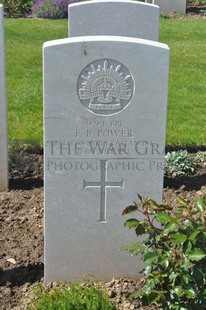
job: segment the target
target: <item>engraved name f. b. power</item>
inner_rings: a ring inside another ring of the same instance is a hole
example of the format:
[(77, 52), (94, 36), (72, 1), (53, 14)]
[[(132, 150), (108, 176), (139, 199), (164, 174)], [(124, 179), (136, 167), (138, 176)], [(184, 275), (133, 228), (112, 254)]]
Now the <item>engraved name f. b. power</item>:
[(123, 179), (120, 181), (119, 182), (115, 181), (107, 181), (107, 160), (100, 160), (100, 164), (101, 180), (99, 181), (87, 181), (83, 180), (83, 188), (92, 187), (99, 187), (101, 191), (100, 196), (100, 218), (99, 222), (106, 223), (107, 221), (106, 217), (107, 197), (107, 188), (114, 188), (114, 187), (123, 189), (124, 184), (124, 180)]

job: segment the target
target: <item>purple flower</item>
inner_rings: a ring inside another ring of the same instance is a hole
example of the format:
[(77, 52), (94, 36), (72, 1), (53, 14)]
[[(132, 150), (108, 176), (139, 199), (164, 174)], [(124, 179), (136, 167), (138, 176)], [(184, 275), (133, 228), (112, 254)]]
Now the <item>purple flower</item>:
[(35, 0), (33, 4), (33, 8), (32, 9), (33, 15), (38, 17), (45, 18), (50, 18), (54, 19), (63, 18), (67, 18), (68, 16), (68, 6), (69, 4), (79, 2), (79, 0)]

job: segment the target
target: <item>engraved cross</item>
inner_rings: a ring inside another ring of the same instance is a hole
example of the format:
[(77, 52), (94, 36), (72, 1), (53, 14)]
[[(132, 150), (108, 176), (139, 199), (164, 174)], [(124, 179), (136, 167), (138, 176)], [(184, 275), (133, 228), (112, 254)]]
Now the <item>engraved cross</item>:
[(106, 200), (107, 188), (111, 188), (115, 187), (123, 189), (123, 185), (124, 183), (122, 178), (122, 180), (118, 182), (112, 181), (107, 181), (107, 160), (100, 160), (100, 166), (101, 178), (100, 182), (91, 181), (87, 181), (83, 180), (83, 188), (92, 187), (99, 187), (101, 191), (100, 194), (100, 218), (99, 222), (107, 222), (106, 217), (106, 208), (107, 202)]

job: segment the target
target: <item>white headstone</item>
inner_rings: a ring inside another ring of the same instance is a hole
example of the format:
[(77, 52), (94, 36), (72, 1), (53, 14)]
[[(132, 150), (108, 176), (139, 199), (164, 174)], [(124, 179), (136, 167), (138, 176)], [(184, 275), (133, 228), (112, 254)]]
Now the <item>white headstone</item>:
[(158, 41), (159, 31), (159, 7), (151, 4), (146, 4), (142, 2), (125, 0), (97, 0), (95, 1), (85, 1), (69, 5), (69, 29), (70, 37), (93, 35), (107, 35), (120, 36), (133, 37), (151, 40)]
[(160, 8), (160, 12), (167, 13), (173, 13), (186, 14), (186, 0), (147, 0), (144, 2), (148, 3), (152, 3), (158, 5)]
[(132, 38), (105, 36), (88, 36), (48, 42), (44, 44), (44, 121), (45, 185), (45, 282), (82, 279), (85, 274), (92, 274), (105, 281), (114, 277), (136, 276), (143, 266), (136, 257), (130, 257), (128, 252), (118, 250), (136, 240), (135, 233), (122, 226), (126, 218), (121, 215), (124, 208), (137, 199), (137, 193), (151, 197), (160, 202), (162, 198), (167, 97), (169, 50), (166, 45), (150, 41)]
[(0, 3), (0, 191), (4, 191), (8, 189), (8, 158), (7, 125), (7, 119), (6, 98), (6, 90), (5, 71), (5, 67), (4, 46), (4, 27), (3, 18), (4, 16), (3, 11), (3, 7)]

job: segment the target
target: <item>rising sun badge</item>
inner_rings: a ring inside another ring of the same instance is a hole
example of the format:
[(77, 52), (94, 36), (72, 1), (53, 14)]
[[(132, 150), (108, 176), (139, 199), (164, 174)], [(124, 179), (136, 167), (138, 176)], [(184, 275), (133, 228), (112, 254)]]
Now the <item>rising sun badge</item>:
[(115, 114), (126, 108), (131, 101), (133, 95), (134, 87), (134, 82), (131, 74), (127, 68), (122, 64), (117, 61), (110, 59), (101, 59), (93, 62), (86, 66), (81, 72), (78, 79), (77, 86), (77, 92), (80, 100), (83, 105), (84, 106), (93, 113), (97, 114), (106, 115)]

